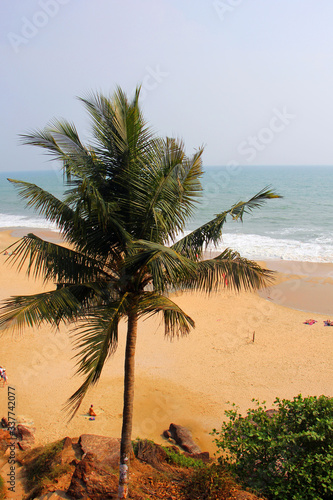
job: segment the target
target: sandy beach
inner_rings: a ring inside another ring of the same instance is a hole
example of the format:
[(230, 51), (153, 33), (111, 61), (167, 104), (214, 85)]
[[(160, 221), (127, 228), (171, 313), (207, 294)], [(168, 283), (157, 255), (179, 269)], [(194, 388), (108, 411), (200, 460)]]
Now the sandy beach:
[[(243, 412), (252, 405), (252, 398), (266, 401), (269, 408), (276, 397), (291, 398), (297, 394), (333, 396), (333, 327), (324, 327), (324, 320), (333, 319), (333, 265), (282, 261), (261, 263), (277, 272), (275, 285), (258, 293), (234, 293), (228, 290), (209, 296), (193, 293), (178, 294), (174, 299), (196, 322), (196, 327), (188, 337), (169, 341), (164, 338), (163, 328), (158, 317), (140, 322), (136, 358), (136, 384), (133, 438), (146, 437), (163, 443), (162, 432), (172, 422), (188, 426), (202, 449), (213, 451), (212, 439), (208, 432), (220, 426), (229, 402), (236, 403)], [(1, 334), (0, 365), (5, 366), (11, 387), (16, 387), (16, 418), (35, 423), (37, 443), (49, 442), (68, 435), (74, 437), (85, 432), (120, 437), (122, 404), (122, 385), (126, 324), (121, 323), (119, 349), (106, 365), (99, 384), (90, 391), (76, 416), (69, 423), (62, 407), (81, 381), (74, 375), (75, 367), (68, 327), (56, 332), (46, 326), (36, 329), (26, 329), (21, 336), (6, 331)], [(55, 286), (30, 279), (7, 264), (3, 249), (16, 240), (20, 232), (0, 231), (0, 300), (16, 295), (35, 293)], [(0, 417), (7, 415), (7, 390), (0, 387)], [(90, 421), (86, 412), (92, 403), (98, 415), (95, 421)], [(309, 317), (318, 321), (312, 326), (303, 324)], [(51, 238), (56, 238), (56, 233), (47, 233)]]

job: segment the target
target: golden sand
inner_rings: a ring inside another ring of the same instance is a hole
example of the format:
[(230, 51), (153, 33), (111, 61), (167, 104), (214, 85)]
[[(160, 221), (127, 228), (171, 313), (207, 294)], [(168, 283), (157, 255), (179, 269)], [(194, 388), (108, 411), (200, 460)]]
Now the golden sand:
[[(202, 449), (213, 451), (212, 439), (208, 432), (221, 425), (228, 402), (235, 402), (243, 412), (252, 405), (252, 398), (266, 401), (269, 408), (276, 396), (289, 399), (299, 394), (333, 396), (333, 327), (324, 327), (323, 321), (329, 318), (333, 320), (333, 265), (279, 262), (265, 264), (279, 271), (275, 286), (261, 293), (234, 293), (229, 290), (207, 296), (196, 293), (182, 293), (173, 298), (196, 322), (196, 327), (188, 337), (169, 341), (164, 338), (163, 328), (158, 317), (140, 322), (136, 358), (136, 380), (133, 437), (149, 438), (163, 443), (161, 435), (171, 422), (188, 426)], [(117, 353), (106, 363), (100, 382), (88, 394), (76, 416), (69, 423), (61, 407), (81, 383), (75, 376), (75, 361), (67, 327), (55, 333), (48, 325), (37, 329), (28, 329), (20, 336), (3, 331), (1, 336), (0, 365), (6, 367), (10, 386), (15, 387), (16, 399), (16, 414), (19, 418), (35, 422), (37, 443), (53, 441), (68, 435), (74, 437), (85, 432), (120, 437), (123, 382), (123, 369), (126, 323), (120, 325), (120, 339)], [(0, 255), (0, 301), (10, 296), (37, 293), (46, 289), (42, 282), (27, 277), (8, 265), (2, 251)], [(3, 230), (0, 234), (0, 251), (18, 238)], [(0, 390), (0, 417), (7, 415), (7, 388)], [(89, 421), (88, 410), (92, 403), (97, 414), (95, 421)], [(303, 324), (309, 317), (318, 321), (312, 326)], [(308, 311), (295, 310), (291, 306)], [(54, 287), (52, 283), (47, 285), (50, 289)]]

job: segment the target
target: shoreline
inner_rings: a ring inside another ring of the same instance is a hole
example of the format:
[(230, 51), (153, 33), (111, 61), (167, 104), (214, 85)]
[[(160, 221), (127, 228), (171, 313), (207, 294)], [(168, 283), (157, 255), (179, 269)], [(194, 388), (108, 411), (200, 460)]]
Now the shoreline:
[[(266, 300), (296, 310), (313, 314), (333, 315), (333, 263), (284, 260), (285, 259), (275, 260), (259, 259), (257, 262), (263, 267), (275, 272), (275, 282), (271, 285), (264, 289), (259, 290), (257, 293)], [(40, 228), (14, 228), (0, 229), (0, 235), (3, 233), (13, 238), (20, 238), (31, 232), (47, 241), (55, 243), (64, 243), (59, 232)], [(204, 258), (212, 258), (220, 254), (219, 252), (205, 251)], [(0, 246), (0, 253), (4, 250)]]

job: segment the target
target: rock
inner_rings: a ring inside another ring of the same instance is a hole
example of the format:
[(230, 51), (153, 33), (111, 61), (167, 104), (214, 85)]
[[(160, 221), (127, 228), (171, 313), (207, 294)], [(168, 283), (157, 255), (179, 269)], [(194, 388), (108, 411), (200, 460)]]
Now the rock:
[(209, 452), (193, 453), (191, 453), (185, 452), (184, 455), (191, 458), (198, 460), (201, 460), (206, 463), (210, 462), (210, 457)]
[(165, 430), (163, 433), (163, 435), (166, 439), (170, 439), (171, 438), (171, 434), (169, 430)]
[(0, 453), (5, 453), (8, 447), (10, 442), (12, 442), (12, 438), (13, 439), (9, 431), (8, 430), (0, 429)]
[(62, 464), (66, 464), (71, 463), (74, 459), (75, 461), (76, 457), (75, 452), (73, 448), (73, 444), (71, 438), (67, 437), (63, 439), (63, 445), (62, 449), (60, 453), (60, 460)]
[(106, 500), (114, 498), (117, 491), (118, 481), (117, 475), (112, 474), (104, 469), (96, 458), (92, 453), (87, 453), (81, 461), (77, 461), (69, 489), (67, 490), (67, 494), (74, 499), (83, 499)]
[(168, 456), (164, 449), (161, 446), (147, 440), (139, 440), (137, 446), (137, 458), (142, 461), (151, 465), (157, 469), (164, 469), (163, 465), (166, 461)]
[(191, 432), (185, 427), (171, 423), (169, 427), (169, 431), (172, 437), (179, 446), (183, 448), (185, 452), (192, 453), (201, 453), (201, 449), (199, 447), (193, 440)]
[(18, 445), (20, 449), (24, 451), (32, 448), (35, 442), (35, 438), (34, 434), (36, 429), (33, 427), (28, 427), (24, 425), (18, 423), (17, 428), (17, 436), (19, 440)]
[[(83, 454), (90, 453), (94, 454), (98, 458), (98, 462), (109, 467), (118, 467), (119, 463), (120, 453), (120, 439), (116, 438), (102, 436), (89, 434), (82, 434), (79, 439), (79, 443)], [(130, 460), (133, 460), (135, 457), (133, 450), (131, 450)]]
[(4, 428), (8, 428), (9, 426), (9, 422), (7, 418), (5, 417), (4, 416), (1, 420), (1, 426)]
[[(99, 462), (110, 467), (116, 467), (119, 465), (120, 451), (120, 439), (115, 438), (96, 435), (88, 434), (82, 434), (79, 439), (79, 443), (81, 447), (83, 453), (83, 457), (88, 453), (94, 454), (98, 459)], [(130, 458), (134, 458), (134, 454), (133, 452)]]

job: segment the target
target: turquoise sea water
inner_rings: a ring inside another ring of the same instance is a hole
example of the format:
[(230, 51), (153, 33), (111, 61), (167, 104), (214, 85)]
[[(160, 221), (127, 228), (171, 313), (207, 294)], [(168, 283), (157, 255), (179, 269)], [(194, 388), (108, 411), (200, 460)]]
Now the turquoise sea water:
[[(206, 167), (202, 181), (204, 189), (203, 197), (194, 217), (187, 228), (191, 230), (207, 221), (216, 214), (229, 208), (235, 202), (248, 199), (268, 185), (284, 197), (269, 201), (263, 207), (246, 216), (243, 223), (230, 221), (224, 225), (223, 238), (219, 245), (220, 250), (227, 246), (239, 251), (244, 257), (262, 259), (280, 259), (319, 262), (333, 262), (333, 167), (294, 167), (224, 167)], [(14, 172), (0, 173), (0, 227), (9, 227), (52, 228), (52, 225), (36, 214), (33, 210), (25, 208), (25, 203), (20, 200), (15, 189), (6, 179), (8, 177), (33, 182), (60, 197), (64, 190), (61, 174), (55, 170), (32, 172)]]

